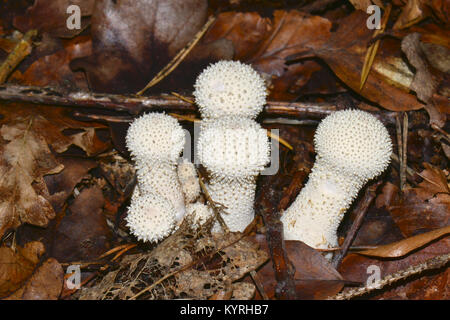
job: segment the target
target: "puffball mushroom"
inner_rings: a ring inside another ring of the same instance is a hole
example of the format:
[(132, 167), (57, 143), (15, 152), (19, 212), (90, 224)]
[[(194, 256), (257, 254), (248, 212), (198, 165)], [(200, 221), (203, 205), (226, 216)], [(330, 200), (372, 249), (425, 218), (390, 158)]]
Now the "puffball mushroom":
[(217, 118), (234, 115), (254, 119), (262, 110), (266, 101), (267, 93), (263, 78), (249, 65), (236, 61), (220, 61), (206, 68), (198, 77), (194, 86), (195, 88), (194, 94), (195, 99), (203, 118)]
[(186, 217), (191, 216), (193, 225), (197, 227), (201, 227), (204, 224), (215, 215), (212, 209), (208, 206), (202, 203), (198, 202), (195, 203), (191, 203), (186, 206)]
[(178, 176), (184, 196), (186, 203), (193, 203), (200, 195), (200, 186), (197, 174), (196, 169), (193, 163), (186, 159), (182, 159), (178, 165), (177, 170)]
[(320, 123), (315, 133), (314, 142), (317, 154), (315, 163), (307, 183), (290, 207), (285, 211), (281, 219), (284, 227), (284, 236), (286, 240), (300, 240), (312, 247), (324, 249), (338, 246), (337, 229), (345, 213), (364, 184), (384, 171), (389, 164), (392, 151), (392, 144), (388, 131), (380, 121), (369, 113), (358, 110), (345, 110), (332, 113)]
[[(207, 120), (202, 121), (197, 148), (199, 160), (209, 173), (208, 190), (212, 200), (225, 206), (223, 220), (231, 231), (243, 231), (250, 224), (254, 217), (253, 205), (256, 186), (256, 177), (264, 168), (269, 161), (269, 145), (266, 130), (253, 120), (239, 117), (224, 117), (219, 119)], [(216, 222), (215, 231), (220, 227)]]
[[(134, 120), (127, 131), (126, 142), (136, 166), (138, 182), (136, 196), (133, 196), (129, 210), (130, 219), (131, 231), (145, 241), (157, 241), (162, 238), (158, 235), (167, 235), (172, 231), (175, 225), (181, 223), (185, 213), (185, 207), (183, 195), (176, 171), (176, 164), (185, 143), (184, 131), (176, 119), (163, 113), (148, 113)], [(167, 220), (164, 224), (160, 219), (157, 225), (151, 225), (155, 215), (161, 219), (166, 216)], [(137, 213), (140, 210), (147, 210), (148, 212)], [(142, 222), (146, 225), (137, 225)]]
[(126, 219), (127, 225), (132, 233), (136, 236), (138, 240), (154, 242), (158, 242), (170, 234), (175, 229), (176, 223), (175, 217), (176, 212), (170, 201), (160, 195), (150, 192), (151, 193), (140, 194), (139, 190), (135, 189)]

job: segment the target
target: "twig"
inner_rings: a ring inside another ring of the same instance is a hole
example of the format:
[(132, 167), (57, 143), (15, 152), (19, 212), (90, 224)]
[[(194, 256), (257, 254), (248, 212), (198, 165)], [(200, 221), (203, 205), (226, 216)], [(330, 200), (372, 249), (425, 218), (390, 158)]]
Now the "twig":
[(137, 93), (137, 95), (141, 95), (148, 89), (158, 83), (170, 74), (184, 59), (195, 46), (203, 36), (212, 24), (216, 19), (214, 16), (210, 16), (208, 20), (201, 30), (199, 31), (188, 45), (188, 46), (184, 48), (158, 73), (142, 90)]
[(414, 275), (420, 274), (424, 271), (429, 270), (438, 269), (446, 265), (450, 260), (450, 253), (442, 255), (430, 259), (420, 264), (413, 266), (411, 266), (405, 269), (389, 275), (385, 277), (381, 280), (372, 285), (367, 286), (350, 290), (346, 292), (338, 294), (332, 297), (327, 298), (330, 300), (346, 300), (361, 296), (371, 292), (375, 290), (381, 289), (386, 286)]
[(403, 118), (402, 139), (402, 149), (403, 147), (402, 154), (402, 163), (400, 175), (401, 181), (401, 191), (402, 189), (402, 192), (406, 185), (407, 155), (407, 148), (408, 128), (408, 116), (406, 112), (404, 112), (403, 114)]
[(407, 145), (408, 123), (408, 117), (406, 113), (403, 113), (403, 121), (400, 120), (398, 114), (396, 117), (396, 134), (398, 146), (398, 153), (400, 180), (400, 191), (404, 191), (403, 190), (406, 184), (407, 162)]
[(37, 35), (37, 30), (29, 30), (24, 36), (17, 44), (13, 50), (6, 59), (0, 67), (0, 83), (4, 83), (7, 79), (11, 73), (20, 63), (27, 56), (31, 53), (32, 49), (32, 38)]
[[(192, 103), (171, 95), (164, 94), (156, 96), (147, 96), (104, 94), (85, 92), (66, 92), (56, 88), (10, 85), (0, 85), (0, 100), (19, 102), (26, 102), (38, 104), (72, 107), (91, 109), (93, 114), (96, 110), (105, 111), (122, 112), (132, 115), (136, 115), (144, 111), (159, 111), (172, 112), (197, 113), (197, 107)], [(268, 101), (263, 111), (265, 117), (277, 116), (290, 117), (301, 119), (315, 119), (320, 120), (338, 109), (337, 105), (326, 103), (315, 103)], [(380, 111), (372, 114), (386, 125), (390, 126), (395, 125), (395, 112), (385, 111)], [(100, 114), (96, 117), (101, 118)]]
[[(275, 294), (278, 299), (283, 299), (292, 300), (296, 299), (295, 281), (294, 280), (295, 269), (288, 257), (286, 253), (283, 232), (283, 226), (279, 218), (279, 212), (278, 207), (274, 206), (273, 203), (279, 203), (275, 193), (272, 188), (267, 188), (268, 191), (261, 195), (261, 198), (256, 201), (255, 208), (256, 213), (262, 216), (267, 229), (266, 233), (266, 237), (271, 257), (276, 280), (277, 284), (275, 290)], [(263, 184), (270, 184), (273, 182), (269, 180)], [(263, 185), (260, 190), (266, 190)]]
[(221, 211), (225, 211), (223, 209), (224, 206), (221, 204), (219, 204), (212, 199), (203, 181), (203, 177), (200, 171), (198, 169), (197, 172), (199, 179), (199, 183), (203, 193), (206, 199), (212, 208), (216, 218), (221, 226), (225, 233), (229, 233), (230, 231), (228, 227), (223, 219), (221, 215)]
[(266, 293), (264, 289), (263, 285), (258, 276), (257, 272), (254, 270), (253, 269), (250, 273), (250, 275), (258, 290), (264, 301), (265, 300), (269, 300), (269, 298)]
[(371, 204), (376, 197), (376, 191), (383, 181), (379, 180), (370, 185), (366, 190), (363, 199), (359, 202), (354, 210), (356, 213), (356, 217), (346, 237), (342, 246), (342, 250), (335, 255), (332, 260), (332, 265), (337, 269), (340, 264), (347, 253), (351, 245), (356, 237), (357, 233), (361, 226), (367, 212)]

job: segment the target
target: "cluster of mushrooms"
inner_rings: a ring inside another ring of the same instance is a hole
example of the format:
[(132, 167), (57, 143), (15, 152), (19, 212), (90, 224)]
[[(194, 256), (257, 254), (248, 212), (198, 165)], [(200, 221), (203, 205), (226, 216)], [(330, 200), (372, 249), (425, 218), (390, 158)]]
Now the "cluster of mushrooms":
[[(222, 217), (230, 231), (241, 232), (254, 220), (254, 201), (257, 177), (270, 161), (270, 149), (267, 133), (255, 120), (265, 105), (267, 92), (264, 81), (258, 73), (248, 65), (235, 61), (220, 61), (206, 68), (196, 79), (194, 96), (202, 117), (197, 145), (197, 157), (208, 173), (207, 189), (212, 200), (225, 208)], [(317, 128), (314, 139), (317, 156), (307, 183), (290, 207), (282, 215), (285, 239), (302, 241), (312, 247), (323, 249), (337, 247), (337, 229), (344, 214), (364, 184), (384, 171), (388, 166), (392, 150), (392, 144), (387, 130), (381, 122), (369, 113), (358, 110), (336, 111), (324, 119)], [(127, 146), (135, 163), (138, 183), (133, 194), (126, 219), (130, 230), (139, 240), (157, 242), (174, 232), (187, 215), (198, 225), (213, 217), (213, 210), (202, 201), (195, 165), (188, 160), (180, 158), (185, 142), (184, 131), (176, 119), (163, 113), (148, 113), (134, 120), (130, 126), (126, 138)], [(216, 220), (212, 232), (223, 232), (221, 225)]]

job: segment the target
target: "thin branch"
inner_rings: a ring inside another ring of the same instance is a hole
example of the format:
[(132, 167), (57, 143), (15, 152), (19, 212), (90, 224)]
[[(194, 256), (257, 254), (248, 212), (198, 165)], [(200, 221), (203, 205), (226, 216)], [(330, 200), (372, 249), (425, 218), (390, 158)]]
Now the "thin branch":
[(374, 284), (359, 288), (356, 288), (336, 295), (327, 299), (331, 300), (346, 300), (361, 296), (369, 293), (375, 290), (379, 290), (386, 286), (394, 283), (399, 281), (421, 273), (428, 270), (438, 269), (445, 266), (450, 260), (450, 253), (442, 255), (429, 259), (422, 263), (414, 266), (412, 266), (389, 275), (378, 281)]
[(19, 40), (16, 46), (4, 61), (0, 67), (0, 83), (4, 83), (7, 79), (11, 73), (20, 63), (26, 57), (31, 53), (32, 49), (32, 40), (37, 34), (37, 30), (30, 30), (25, 34), (21, 40)]
[(340, 264), (347, 253), (351, 245), (356, 237), (357, 233), (361, 226), (367, 212), (371, 204), (376, 197), (376, 191), (383, 181), (379, 180), (374, 183), (367, 188), (363, 198), (358, 204), (354, 210), (356, 213), (356, 217), (346, 237), (342, 246), (342, 250), (336, 254), (333, 258), (332, 262), (333, 266), (337, 269)]
[[(195, 104), (191, 103), (192, 99), (184, 97), (183, 99), (170, 94), (163, 94), (156, 96), (121, 95), (115, 94), (104, 94), (85, 92), (66, 92), (60, 89), (44, 87), (23, 86), (11, 85), (0, 85), (0, 100), (6, 101), (25, 102), (39, 104), (72, 107), (76, 107), (90, 109), (93, 114), (96, 110), (118, 112), (122, 112), (132, 115), (136, 115), (144, 111), (156, 111), (194, 113), (198, 112)], [(288, 102), (276, 101), (268, 101), (263, 111), (265, 117), (275, 117), (280, 116), (301, 119), (315, 119), (320, 120), (335, 111), (340, 110), (335, 104), (319, 103)], [(386, 125), (391, 126), (395, 124), (395, 112), (385, 111), (380, 111), (372, 114)]]

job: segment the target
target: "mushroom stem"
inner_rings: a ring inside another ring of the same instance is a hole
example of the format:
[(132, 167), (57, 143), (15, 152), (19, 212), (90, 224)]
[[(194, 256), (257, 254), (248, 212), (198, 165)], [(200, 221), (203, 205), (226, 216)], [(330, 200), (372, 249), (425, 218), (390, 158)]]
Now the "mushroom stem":
[(157, 161), (136, 161), (138, 186), (141, 194), (144, 194), (152, 192), (161, 195), (170, 201), (176, 212), (175, 220), (179, 225), (182, 221), (185, 213), (185, 204), (182, 189), (178, 179), (177, 168), (174, 163)]
[[(208, 186), (208, 190), (212, 199), (216, 202), (224, 206), (222, 218), (231, 232), (241, 232), (254, 220), (254, 211), (253, 207), (256, 188), (256, 177), (252, 176), (236, 179), (226, 179), (217, 176), (210, 178)], [(219, 223), (217, 221), (212, 229), (216, 232), (223, 231)]]
[(337, 236), (337, 229), (343, 217), (346, 210), (348, 209), (364, 183), (364, 181), (356, 176), (352, 175), (341, 174), (330, 167), (319, 158), (314, 165), (308, 181), (296, 199), (284, 213), (281, 219), (284, 226), (284, 236), (286, 240), (300, 240), (312, 247), (323, 249), (334, 247), (338, 245)]

